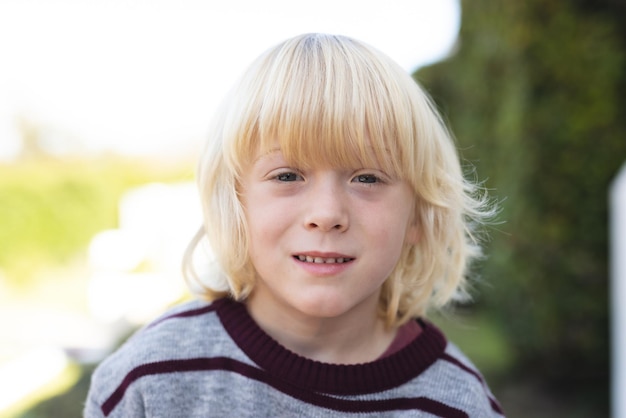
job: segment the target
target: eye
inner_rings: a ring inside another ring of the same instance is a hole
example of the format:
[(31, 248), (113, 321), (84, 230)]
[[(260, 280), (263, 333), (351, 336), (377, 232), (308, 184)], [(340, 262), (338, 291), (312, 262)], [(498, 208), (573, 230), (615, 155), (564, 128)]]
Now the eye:
[(296, 173), (292, 172), (285, 172), (275, 175), (275, 179), (281, 182), (292, 182), (297, 181), (301, 179), (301, 176)]
[(354, 181), (359, 183), (372, 184), (380, 182), (380, 178), (375, 175), (371, 174), (361, 174), (356, 176), (353, 180)]

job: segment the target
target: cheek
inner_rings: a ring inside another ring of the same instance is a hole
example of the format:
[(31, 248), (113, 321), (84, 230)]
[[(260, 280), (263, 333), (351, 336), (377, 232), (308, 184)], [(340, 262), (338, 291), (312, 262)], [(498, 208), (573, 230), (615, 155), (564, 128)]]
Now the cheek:
[(256, 253), (266, 253), (273, 248), (277, 248), (286, 235), (289, 227), (293, 222), (292, 211), (282, 205), (261, 198), (254, 201), (253, 205), (248, 207), (246, 211), (246, 218), (250, 249)]
[(268, 218), (272, 211), (262, 193), (252, 191), (245, 194), (242, 199), (246, 221), (249, 229), (251, 233), (268, 226), (268, 223), (272, 220)]
[(401, 211), (396, 208), (389, 208), (385, 211), (380, 211), (379, 214), (386, 213), (384, 217), (379, 216), (378, 228), (381, 235), (385, 237), (387, 241), (399, 241), (404, 242), (408, 239), (412, 229), (410, 219), (411, 217), (408, 209)]
[(254, 206), (246, 210), (246, 218), (249, 228), (260, 235), (266, 234), (270, 234), (274, 231), (280, 228), (281, 224), (284, 223), (283, 219), (288, 215), (279, 209), (276, 205), (264, 204), (261, 202), (255, 202)]
[(379, 232), (377, 238), (380, 243), (385, 243), (381, 247), (390, 257), (397, 261), (397, 258), (399, 258), (403, 248), (407, 244), (413, 244), (417, 241), (418, 235), (417, 230), (419, 229), (409, 221), (410, 217), (408, 211), (401, 213), (395, 212), (395, 215), (390, 216), (388, 219), (382, 220), (378, 227)]

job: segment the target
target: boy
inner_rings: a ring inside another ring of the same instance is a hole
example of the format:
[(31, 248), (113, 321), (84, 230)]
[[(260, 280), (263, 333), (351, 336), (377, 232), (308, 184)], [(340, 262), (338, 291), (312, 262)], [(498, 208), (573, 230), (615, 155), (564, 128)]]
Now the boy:
[[(202, 285), (202, 296), (211, 302), (196, 301), (177, 307), (135, 335), (95, 371), (85, 416), (156, 416), (179, 417), (232, 416), (383, 416), (502, 417), (501, 410), (477, 370), (434, 326), (423, 319), (428, 310), (465, 297), (465, 274), (468, 263), (480, 253), (470, 228), (492, 213), (484, 200), (475, 198), (475, 187), (464, 179), (452, 140), (425, 93), (402, 69), (381, 53), (354, 40), (340, 36), (307, 34), (286, 41), (258, 57), (224, 102), (212, 126), (207, 146), (198, 168), (198, 181), (203, 203), (204, 225), (190, 246), (185, 260), (187, 272)], [(207, 238), (219, 270), (208, 281), (192, 273), (193, 250)]]

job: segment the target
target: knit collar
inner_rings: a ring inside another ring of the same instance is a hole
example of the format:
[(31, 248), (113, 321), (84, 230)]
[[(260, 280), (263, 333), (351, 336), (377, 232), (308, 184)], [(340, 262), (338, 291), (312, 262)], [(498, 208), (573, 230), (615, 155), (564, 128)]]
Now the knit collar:
[(330, 364), (308, 359), (290, 351), (279, 344), (259, 327), (249, 314), (244, 304), (225, 298), (214, 302), (219, 317), (229, 335), (244, 353), (261, 368), (275, 377), (289, 384), (305, 389), (329, 394), (344, 395), (351, 395), (377, 392), (399, 386), (420, 374), (436, 361), (444, 352), (447, 342), (442, 333), (432, 324), (419, 319), (423, 331), (414, 341), (399, 351), (387, 357), (363, 364), (347, 365)]

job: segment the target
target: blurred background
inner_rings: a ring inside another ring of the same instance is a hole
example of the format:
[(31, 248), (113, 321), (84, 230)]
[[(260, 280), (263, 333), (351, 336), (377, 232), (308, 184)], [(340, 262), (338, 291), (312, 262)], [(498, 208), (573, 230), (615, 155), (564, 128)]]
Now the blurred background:
[(394, 57), (430, 92), (454, 132), (467, 167), (501, 203), (500, 223), (490, 226), (486, 260), (475, 268), (480, 278), (473, 304), (456, 307), (452, 313), (434, 318), (482, 370), (509, 417), (601, 417), (610, 416), (609, 189), (626, 158), (626, 2), (622, 0), (529, 0), (521, 3), (490, 0), (316, 2), (315, 6), (295, 1), (223, 2), (157, 0), (128, 2), (8, 0), (0, 3), (0, 418), (80, 417), (93, 367), (135, 329), (188, 295), (180, 270), (182, 252), (201, 220), (193, 182), (195, 164), (213, 108), (239, 73), (260, 52), (284, 38), (307, 31), (343, 33), (366, 41)]

